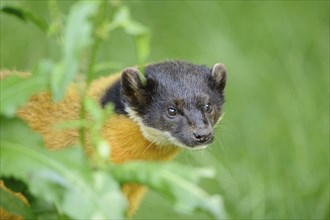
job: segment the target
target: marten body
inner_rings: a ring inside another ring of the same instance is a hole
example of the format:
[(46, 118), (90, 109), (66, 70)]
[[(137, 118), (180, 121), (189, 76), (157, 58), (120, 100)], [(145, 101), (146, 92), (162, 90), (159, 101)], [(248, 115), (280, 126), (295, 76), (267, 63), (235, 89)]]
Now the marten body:
[[(111, 147), (111, 160), (115, 163), (121, 163), (133, 160), (154, 160), (163, 161), (171, 159), (177, 154), (180, 148), (198, 149), (203, 148), (213, 141), (213, 128), (220, 118), (224, 95), (224, 90), (226, 79), (226, 72), (222, 64), (217, 64), (211, 69), (181, 61), (169, 61), (151, 65), (145, 68), (146, 83), (141, 82), (137, 69), (131, 68), (124, 70), (122, 74), (113, 75), (95, 80), (91, 85), (87, 94), (103, 106), (109, 103), (113, 103), (115, 111), (106, 122), (102, 129), (102, 137), (106, 139)], [(66, 129), (60, 130), (53, 127), (61, 122), (79, 119), (81, 98), (76, 85), (71, 85), (62, 101), (53, 104), (49, 92), (43, 93), (33, 96), (27, 104), (18, 110), (18, 115), (29, 124), (32, 128), (43, 136), (46, 146), (50, 149), (55, 150), (75, 145), (79, 142), (79, 133), (77, 129)], [(135, 211), (146, 188), (133, 184), (127, 184), (122, 188), (129, 201), (129, 216)]]

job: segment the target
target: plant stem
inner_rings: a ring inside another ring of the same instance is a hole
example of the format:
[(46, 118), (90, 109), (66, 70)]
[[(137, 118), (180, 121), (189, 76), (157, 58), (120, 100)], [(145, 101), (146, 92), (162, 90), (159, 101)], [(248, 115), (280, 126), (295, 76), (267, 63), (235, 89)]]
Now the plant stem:
[(63, 21), (61, 13), (57, 1), (51, 0), (52, 1), (48, 1), (48, 6), (50, 14), (51, 20), (51, 22), (47, 31), (49, 36), (51, 36), (55, 37), (56, 41), (56, 43), (61, 44), (62, 44), (63, 38), (62, 34), (63, 32)]
[[(84, 120), (86, 117), (86, 110), (84, 102), (85, 102), (85, 97), (87, 96), (87, 92), (88, 90), (94, 75), (94, 68), (97, 52), (99, 48), (99, 46), (101, 42), (101, 38), (96, 35), (95, 33), (104, 20), (105, 16), (106, 5), (107, 1), (105, 0), (99, 5), (99, 10), (97, 18), (95, 19), (94, 28), (94, 33), (93, 38), (94, 42), (92, 46), (91, 47), (91, 53), (89, 63), (87, 68), (86, 85), (82, 95), (80, 114), (80, 119)], [(79, 130), (80, 137), (80, 141), (81, 145), (85, 148), (86, 144), (86, 127), (82, 126)]]

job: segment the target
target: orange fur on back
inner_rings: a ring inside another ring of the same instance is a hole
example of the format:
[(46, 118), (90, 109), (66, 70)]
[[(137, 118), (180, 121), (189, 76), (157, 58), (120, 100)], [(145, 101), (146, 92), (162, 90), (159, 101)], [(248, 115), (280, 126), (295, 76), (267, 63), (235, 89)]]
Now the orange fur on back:
[[(57, 103), (53, 103), (49, 92), (38, 94), (32, 97), (26, 105), (19, 109), (18, 115), (30, 125), (32, 129), (40, 133), (43, 137), (46, 145), (48, 149), (55, 150), (66, 148), (79, 143), (79, 133), (77, 129), (59, 129), (55, 126), (62, 122), (75, 120), (79, 119), (81, 97), (77, 85), (73, 84), (69, 88), (63, 100)], [(102, 137), (106, 139), (111, 147), (111, 160), (115, 163), (121, 163), (133, 160), (158, 160), (162, 161), (171, 159), (177, 154), (178, 148), (173, 146), (161, 147), (149, 142), (143, 136), (138, 125), (127, 116), (113, 113), (103, 126), (101, 133)], [(116, 74), (108, 77), (103, 77), (93, 82), (87, 94), (99, 103), (101, 98), (105, 92), (115, 81), (119, 79), (120, 74)], [(127, 184), (123, 186), (123, 191), (128, 199), (129, 203), (128, 215), (131, 216), (135, 211), (145, 191), (145, 187), (134, 184)]]

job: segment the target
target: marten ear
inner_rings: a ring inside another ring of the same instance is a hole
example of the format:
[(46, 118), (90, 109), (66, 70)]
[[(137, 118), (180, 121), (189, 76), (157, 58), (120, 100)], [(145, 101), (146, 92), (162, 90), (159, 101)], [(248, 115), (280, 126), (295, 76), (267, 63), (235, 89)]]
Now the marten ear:
[(137, 108), (142, 105), (143, 105), (145, 99), (143, 93), (143, 86), (139, 77), (139, 70), (135, 68), (127, 68), (122, 72), (121, 79), (121, 88), (122, 96), (124, 103), (128, 104), (129, 107)]
[(227, 73), (226, 69), (224, 65), (220, 63), (217, 63), (213, 66), (211, 74), (211, 78), (213, 82), (214, 83), (217, 90), (222, 94), (225, 87), (226, 83)]

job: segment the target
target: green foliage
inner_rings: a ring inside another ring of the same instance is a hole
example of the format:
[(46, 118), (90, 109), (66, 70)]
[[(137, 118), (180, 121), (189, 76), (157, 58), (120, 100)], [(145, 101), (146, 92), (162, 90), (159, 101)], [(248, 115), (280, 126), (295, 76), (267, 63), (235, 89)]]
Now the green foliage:
[(11, 14), (19, 18), (24, 21), (30, 21), (43, 31), (46, 32), (48, 29), (48, 25), (44, 19), (39, 16), (36, 15), (30, 11), (19, 7), (6, 6), (1, 8), (1, 11), (6, 13)]
[[(96, 67), (115, 63), (106, 61), (96, 64), (96, 58), (100, 43), (106, 39), (110, 32), (122, 28), (128, 36), (133, 37), (136, 47), (137, 63), (144, 63), (149, 53), (150, 34), (148, 28), (131, 18), (128, 8), (124, 6), (113, 6), (111, 13), (106, 9), (110, 6), (108, 1), (78, 1), (71, 6), (63, 29), (59, 28), (61, 15), (56, 2), (49, 3), (53, 20), (49, 22), (50, 26), (42, 19), (23, 7), (6, 6), (2, 11), (30, 21), (35, 24), (50, 37), (55, 35), (60, 36), (59, 48), (61, 56), (59, 60), (51, 59), (43, 59), (36, 64), (29, 78), (10, 76), (1, 81), (1, 114), (0, 133), (1, 167), (0, 174), (1, 178), (12, 177), (23, 181), (32, 195), (31, 208), (25, 206), (18, 200), (1, 190), (1, 207), (18, 213), (27, 218), (102, 219), (123, 219), (127, 210), (127, 202), (120, 189), (121, 184), (128, 183), (137, 183), (148, 186), (165, 197), (174, 207), (176, 211), (187, 214), (191, 214), (202, 211), (214, 218), (224, 217), (224, 211), (221, 199), (219, 195), (212, 196), (196, 185), (201, 178), (215, 178), (213, 169), (186, 167), (176, 163), (160, 164), (141, 162), (128, 163), (124, 165), (113, 165), (108, 159), (111, 153), (111, 147), (100, 135), (100, 131), (105, 121), (111, 113), (111, 106), (103, 110), (92, 100), (86, 97), (86, 92), (90, 83), (94, 76)], [(67, 87), (77, 76), (86, 80), (81, 92), (82, 98), (80, 120), (67, 122), (58, 125), (58, 129), (69, 127), (80, 128), (81, 144), (68, 149), (54, 152), (46, 150), (40, 137), (15, 116), (15, 111), (29, 99), (35, 93), (49, 89), (57, 102), (64, 96)], [(95, 152), (92, 157), (87, 159), (82, 150), (86, 145), (84, 136), (88, 127), (92, 147)], [(11, 187), (10, 182), (6, 182), (7, 186)], [(87, 121), (86, 114), (90, 116)]]
[[(150, 52), (150, 47), (149, 49), (150, 41), (150, 33), (148, 29), (148, 28), (137, 22), (131, 18), (129, 9), (127, 7), (123, 7), (118, 10), (118, 11), (114, 16), (114, 17), (113, 21), (105, 28), (109, 31), (112, 31), (118, 28), (122, 28), (126, 33), (134, 37), (136, 49), (138, 63), (142, 65), (142, 67), (144, 63)], [(145, 72), (142, 69), (140, 76), (140, 77), (143, 83), (145, 80), (144, 74), (141, 73)]]
[(25, 217), (23, 218), (27, 219), (31, 219), (35, 218), (33, 213), (29, 207), (25, 204), (18, 198), (11, 193), (6, 191), (5, 190), (1, 188), (0, 191), (1, 198), (0, 203), (0, 207), (2, 207), (9, 212), (19, 216)]
[(137, 22), (131, 18), (129, 9), (126, 7), (121, 7), (115, 15), (112, 23), (107, 27), (109, 30), (113, 30), (117, 28), (123, 28), (127, 34), (128, 34), (135, 37), (138, 62), (142, 65), (143, 63), (149, 54), (150, 49), (149, 46), (149, 32), (148, 28)]
[(186, 214), (192, 213), (203, 210), (207, 211), (210, 217), (214, 217), (217, 219), (225, 218), (222, 202), (220, 196), (210, 196), (204, 191), (196, 185), (202, 178), (214, 178), (215, 174), (213, 169), (205, 168), (195, 168), (181, 165), (173, 162), (168, 164), (132, 162), (121, 166), (111, 167), (110, 172), (113, 176), (121, 182), (128, 182), (132, 181), (138, 183), (147, 185), (151, 188), (160, 193), (172, 202), (176, 211)]
[(91, 143), (94, 147), (96, 150), (95, 158), (92, 158), (95, 164), (99, 166), (103, 166), (104, 163), (107, 163), (109, 156), (110, 158), (110, 153), (111, 149), (108, 143), (104, 139), (100, 137), (101, 130), (103, 125), (108, 117), (112, 114), (112, 109), (111, 105), (109, 105), (103, 110), (96, 102), (96, 101), (90, 98), (86, 97), (84, 100), (83, 105), (91, 117), (91, 121), (90, 122), (86, 122), (83, 126), (86, 130), (88, 128), (90, 133), (91, 139)]
[(53, 65), (50, 61), (44, 60), (39, 63), (33, 70), (31, 76), (27, 78), (22, 78), (22, 76), (16, 75), (12, 75), (1, 81), (1, 93), (0, 100), (1, 104), (0, 109), (0, 114), (9, 117), (14, 117), (17, 107), (25, 103), (29, 97), (33, 94), (37, 92), (43, 91), (47, 89), (50, 76), (50, 72), (52, 71)]
[(1, 145), (2, 157), (1, 166), (6, 168), (1, 171), (1, 176), (13, 176), (23, 180), (27, 183), (32, 194), (37, 197), (43, 199), (48, 202), (56, 204), (59, 213), (64, 213), (74, 219), (93, 218), (103, 218), (116, 219), (124, 217), (126, 205), (126, 201), (120, 190), (118, 183), (114, 180), (106, 173), (101, 171), (93, 172), (83, 155), (81, 149), (74, 148), (57, 152), (52, 152), (31, 146), (26, 146), (13, 142), (2, 140)]
[(66, 89), (69, 83), (73, 80), (75, 76), (79, 71), (82, 56), (86, 49), (93, 44), (93, 24), (90, 19), (93, 15), (95, 17), (98, 10), (99, 1), (81, 1), (76, 4), (72, 7), (69, 15), (67, 21), (64, 31), (62, 59), (56, 66), (52, 75), (51, 86), (53, 94), (54, 100), (59, 100), (64, 96)]

